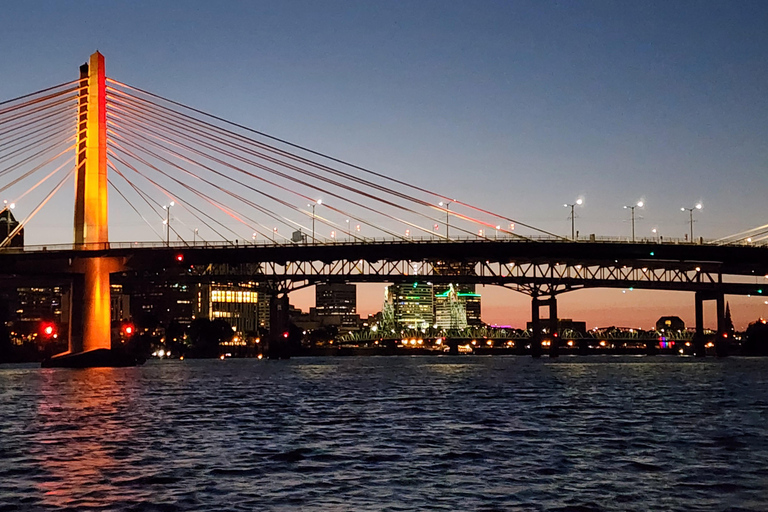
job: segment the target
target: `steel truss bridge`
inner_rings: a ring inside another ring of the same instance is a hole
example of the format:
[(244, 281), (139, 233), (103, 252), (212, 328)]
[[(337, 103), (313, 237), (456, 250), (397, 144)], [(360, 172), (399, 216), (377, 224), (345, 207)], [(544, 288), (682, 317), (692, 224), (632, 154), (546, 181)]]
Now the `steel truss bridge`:
[[(159, 271), (170, 267), (185, 271), (189, 281), (199, 281), (222, 279), (265, 283), (279, 305), (291, 291), (321, 282), (377, 282), (408, 283), (418, 281), (497, 285), (532, 296), (533, 340), (544, 331), (557, 332), (557, 296), (565, 292), (588, 288), (615, 288), (682, 291), (694, 292), (696, 304), (696, 333), (703, 339), (703, 300), (716, 300), (718, 310), (718, 334), (724, 333), (723, 312), (725, 295), (768, 295), (768, 247), (746, 245), (709, 245), (670, 243), (618, 243), (545, 240), (512, 240), (412, 241), (376, 241), (324, 244), (253, 244), (249, 245), (215, 244), (199, 245), (179, 244), (164, 246), (123, 243), (90, 250), (91, 254), (118, 260), (127, 272)], [(81, 255), (79, 248), (50, 246), (45, 248), (27, 248), (0, 252), (0, 264), (5, 275), (35, 275), (66, 276), (73, 260)], [(540, 319), (539, 308), (549, 307), (549, 319)]]

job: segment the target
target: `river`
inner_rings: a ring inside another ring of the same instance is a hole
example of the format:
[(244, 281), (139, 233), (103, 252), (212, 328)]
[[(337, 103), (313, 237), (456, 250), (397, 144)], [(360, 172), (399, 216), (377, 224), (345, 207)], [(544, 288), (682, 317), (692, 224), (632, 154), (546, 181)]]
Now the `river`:
[(432, 356), (301, 358), (284, 361), (235, 360), (152, 361), (138, 368), (72, 370), (0, 365), (0, 510), (127, 510), (146, 511), (279, 510), (358, 511), (362, 510), (595, 511), (768, 511), (768, 359), (580, 356), (535, 360), (528, 357)]

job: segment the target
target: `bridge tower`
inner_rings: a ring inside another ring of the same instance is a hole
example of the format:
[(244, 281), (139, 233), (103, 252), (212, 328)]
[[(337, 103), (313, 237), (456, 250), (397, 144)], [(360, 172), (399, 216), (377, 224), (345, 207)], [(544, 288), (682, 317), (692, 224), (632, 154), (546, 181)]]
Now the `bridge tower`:
[(77, 162), (75, 182), (74, 233), (74, 248), (84, 255), (74, 258), (71, 267), (73, 274), (69, 329), (69, 351), (51, 359), (50, 366), (115, 366), (115, 356), (106, 351), (111, 350), (110, 272), (118, 271), (121, 266), (119, 260), (97, 254), (109, 248), (108, 229), (107, 149), (106, 95), (104, 56), (97, 52), (90, 56), (89, 62), (80, 67), (80, 90), (78, 116)]

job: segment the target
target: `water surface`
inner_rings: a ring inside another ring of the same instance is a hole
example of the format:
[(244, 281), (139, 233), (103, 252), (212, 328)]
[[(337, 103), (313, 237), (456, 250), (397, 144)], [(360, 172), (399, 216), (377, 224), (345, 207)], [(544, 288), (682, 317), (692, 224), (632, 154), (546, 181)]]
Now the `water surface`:
[(717, 511), (768, 511), (768, 359), (699, 360), (661, 357), (562, 357), (557, 360), (508, 357), (421, 357), (310, 358), (285, 361), (156, 361), (139, 368), (74, 370), (0, 366), (0, 510), (313, 510), (336, 511), (368, 510)]

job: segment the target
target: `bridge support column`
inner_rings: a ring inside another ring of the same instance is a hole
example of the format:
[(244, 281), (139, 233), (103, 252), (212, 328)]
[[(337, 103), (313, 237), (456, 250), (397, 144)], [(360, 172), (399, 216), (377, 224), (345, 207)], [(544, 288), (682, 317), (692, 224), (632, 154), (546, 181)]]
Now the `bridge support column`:
[(289, 301), (287, 293), (281, 293), (276, 290), (270, 293), (269, 301), (270, 311), (270, 324), (267, 350), (269, 359), (286, 359), (290, 357), (290, 322), (288, 313), (289, 311)]
[(693, 339), (694, 353), (696, 357), (705, 357), (705, 342), (703, 322), (703, 305), (704, 297), (702, 292), (695, 292), (695, 333)]
[(532, 296), (532, 316), (531, 353), (534, 358), (541, 357), (543, 351), (542, 344), (543, 339), (542, 332), (543, 322), (540, 309), (543, 306), (548, 308), (548, 317), (546, 320), (550, 336), (550, 340), (549, 357), (558, 357), (560, 340), (558, 330), (557, 300), (555, 296), (552, 296), (548, 299), (541, 299), (536, 296)]
[(725, 299), (724, 294), (720, 293), (716, 298), (717, 326), (717, 334), (715, 340), (715, 349), (717, 357), (726, 357), (728, 354), (728, 342), (727, 344), (728, 334), (725, 319)]
[(542, 351), (542, 330), (540, 318), (540, 300), (535, 295), (532, 299), (532, 319), (531, 323), (532, 329), (530, 340), (531, 340), (531, 353), (532, 357), (537, 358), (541, 357)]
[(694, 350), (696, 357), (704, 357), (706, 352), (706, 338), (704, 334), (704, 326), (703, 303), (707, 300), (716, 300), (717, 329), (717, 333), (714, 341), (716, 354), (720, 356), (726, 355), (726, 346), (724, 334), (727, 336), (725, 324), (725, 300), (724, 293), (720, 291), (699, 291), (695, 293), (695, 332), (693, 340)]
[(549, 318), (548, 322), (550, 335), (551, 337), (549, 353), (549, 357), (559, 357), (560, 339), (558, 327), (557, 300), (555, 296), (552, 296), (547, 302), (549, 306)]

